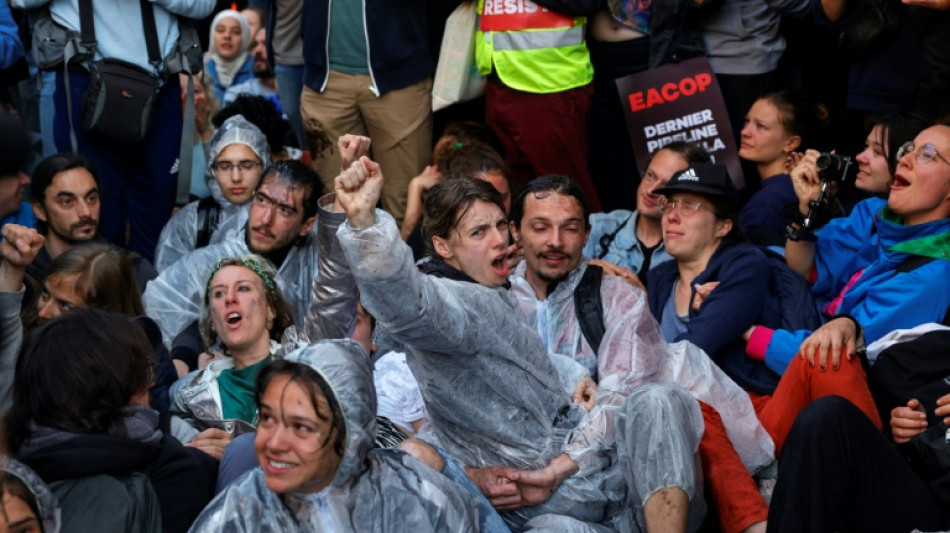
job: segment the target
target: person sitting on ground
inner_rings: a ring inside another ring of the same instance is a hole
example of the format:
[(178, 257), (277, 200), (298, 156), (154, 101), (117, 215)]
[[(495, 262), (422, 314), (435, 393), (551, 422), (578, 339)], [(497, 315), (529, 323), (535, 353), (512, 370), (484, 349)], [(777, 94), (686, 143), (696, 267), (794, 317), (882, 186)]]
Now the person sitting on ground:
[(155, 268), (160, 272), (192, 250), (214, 243), (222, 242), (241, 229), (246, 222), (247, 212), (244, 208), (251, 200), (259, 184), (264, 170), (270, 167), (270, 151), (263, 133), (242, 116), (236, 115), (227, 119), (216, 132), (211, 142), (206, 178), (211, 195), (210, 199), (189, 203), (176, 213), (163, 228), (155, 253)]
[(789, 91), (781, 91), (763, 96), (754, 102), (745, 117), (745, 122), (740, 134), (740, 147), (738, 155), (744, 160), (755, 164), (762, 182), (762, 188), (751, 196), (739, 213), (738, 222), (743, 233), (750, 242), (766, 246), (773, 246), (781, 250), (785, 242), (785, 226), (784, 207), (796, 200), (788, 165), (792, 153), (800, 147), (803, 141), (813, 130), (817, 121), (817, 107), (801, 94)]
[[(379, 166), (365, 157), (337, 178), (336, 192), (348, 218), (337, 234), (365, 307), (384, 325), (383, 336), (406, 350), (408, 363), (418, 380), (431, 415), (432, 429), (429, 438), (441, 448), (440, 452), (415, 440), (408, 448), (480, 497), (485, 509), (488, 503), (481, 494), (491, 485), (506, 484), (514, 490), (493, 501), (509, 525), (518, 531), (537, 526), (559, 531), (596, 524), (619, 531), (678, 524), (681, 517), (668, 516), (659, 489), (677, 486), (689, 495), (695, 487), (694, 452), (701, 431), (699, 408), (687, 393), (670, 394), (652, 389), (612, 391), (601, 403), (572, 404), (569, 397), (582, 380), (588, 397), (593, 396), (592, 383), (580, 365), (566, 357), (548, 353), (532, 326), (527, 324), (504, 287), (507, 281), (508, 229), (502, 198), (488, 182), (470, 179), (447, 180), (429, 190), (423, 231), (435, 256), (418, 271), (392, 217), (375, 209), (383, 182)], [(634, 466), (660, 450), (669, 460), (655, 462), (669, 468), (639, 469)], [(656, 439), (652, 446), (635, 437), (652, 434)], [(604, 492), (609, 485), (624, 490)]]
[(0, 515), (2, 519), (0, 529), (9, 533), (59, 533), (61, 524), (59, 504), (53, 494), (43, 481), (28, 467), (12, 458), (0, 455)]
[(928, 324), (928, 331), (912, 340), (891, 344), (880, 354), (879, 361), (893, 360), (906, 370), (889, 378), (895, 392), (899, 389), (904, 393), (898, 406), (888, 412), (892, 442), (874, 428), (863, 414), (847, 401), (833, 397), (818, 400), (801, 412), (789, 435), (785, 450), (786, 461), (781, 461), (770, 512), (770, 532), (866, 531), (893, 532), (946, 530), (950, 525), (950, 445), (946, 438), (950, 415), (950, 388), (944, 380), (947, 370), (946, 354), (950, 346), (950, 328)]
[(690, 164), (711, 162), (709, 155), (698, 145), (676, 141), (651, 154), (637, 189), (635, 211), (619, 209), (606, 213), (591, 213), (590, 218), (590, 236), (582, 253), (589, 258), (606, 261), (637, 275), (640, 282), (645, 286), (648, 271), (653, 267), (671, 258), (664, 249), (660, 224), (661, 215), (657, 203), (660, 197), (653, 192), (666, 184), (674, 173), (687, 168)]
[[(835, 364), (835, 372), (821, 371), (793, 353), (781, 359), (760, 359), (747, 353), (744, 334), (758, 323), (780, 329), (787, 302), (773, 296), (772, 269), (777, 267), (760, 247), (742, 242), (737, 223), (738, 194), (724, 166), (696, 163), (674, 175), (668, 184), (655, 192), (663, 196), (660, 203), (666, 251), (676, 260), (664, 263), (652, 271), (648, 280), (648, 300), (667, 342), (687, 340), (703, 349), (723, 371), (748, 392), (762, 425), (772, 437), (779, 460), (784, 441), (797, 413), (815, 398), (836, 393), (850, 399), (881, 426), (860, 361), (854, 356)], [(730, 533), (764, 528), (768, 508), (746, 467), (739, 460), (730, 438), (704, 409), (706, 429), (699, 451), (723, 529)], [(815, 332), (816, 340), (826, 334), (824, 327)], [(793, 272), (786, 275), (798, 279)]]
[[(144, 310), (127, 254), (107, 243), (90, 243), (75, 247), (53, 260), (36, 299), (25, 300), (25, 272), (43, 246), (45, 239), (33, 229), (11, 224), (4, 227), (0, 239), (0, 311), (4, 315), (2, 365), (10, 371), (0, 373), (0, 391), (10, 390), (16, 356), (24, 339), (24, 325), (28, 332), (50, 320), (78, 308), (94, 308), (124, 315), (131, 318), (144, 316)], [(153, 344), (155, 361), (157, 368), (150, 391), (150, 405), (162, 414), (168, 410), (168, 389), (177, 377), (167, 351), (159, 342)], [(160, 340), (155, 323), (145, 326)], [(0, 405), (6, 402), (6, 393), (1, 393)]]
[(228, 9), (219, 12), (214, 18), (211, 25), (210, 45), (205, 66), (213, 81), (212, 89), (219, 102), (225, 102), (225, 91), (233, 85), (242, 83), (253, 78), (253, 58), (249, 56), (248, 51), (252, 37), (248, 23), (239, 12)]
[(262, 417), (254, 442), (260, 465), (227, 487), (200, 515), (191, 530), (196, 533), (218, 531), (313, 531), (365, 532), (440, 531), (461, 533), (478, 530), (479, 518), (472, 498), (466, 491), (398, 449), (373, 449), (375, 410), (371, 362), (355, 342), (345, 340), (317, 342), (288, 354), (284, 359), (267, 363), (255, 383), (255, 399)]
[(152, 347), (143, 329), (131, 318), (94, 309), (77, 309), (45, 324), (33, 332), (16, 365), (12, 406), (8, 418), (8, 438), (11, 452), (50, 485), (62, 508), (63, 531), (154, 531), (185, 532), (212, 497), (217, 463), (199, 450), (186, 448), (160, 429), (159, 414), (148, 407), (148, 392), (154, 369)]
[[(950, 170), (950, 126), (936, 125), (923, 130), (896, 152), (898, 164), (886, 203), (871, 199), (861, 204), (847, 217), (834, 220), (818, 232), (816, 243), (806, 235), (798, 241), (787, 244), (789, 266), (813, 282), (812, 291), (823, 305), (822, 311), (826, 317), (839, 317), (824, 324), (822, 336), (806, 330), (788, 331), (757, 327), (746, 332), (749, 352), (765, 358), (766, 363), (786, 361), (799, 352), (823, 366), (840, 367), (842, 356), (853, 354), (862, 341), (868, 345), (895, 329), (906, 329), (930, 322), (940, 322), (950, 307), (950, 286), (942, 282), (950, 273)], [(793, 171), (798, 188), (817, 194), (819, 178), (813, 160), (807, 156)], [(803, 194), (799, 201), (801, 210), (814, 196)], [(802, 225), (796, 220), (791, 226), (799, 230)]]

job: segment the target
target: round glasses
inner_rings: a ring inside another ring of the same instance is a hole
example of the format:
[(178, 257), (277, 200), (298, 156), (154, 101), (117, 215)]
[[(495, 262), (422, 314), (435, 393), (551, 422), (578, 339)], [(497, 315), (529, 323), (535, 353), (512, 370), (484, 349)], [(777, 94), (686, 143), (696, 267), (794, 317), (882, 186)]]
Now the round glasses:
[(915, 153), (915, 159), (917, 163), (922, 165), (932, 162), (934, 158), (938, 158), (945, 163), (950, 164), (950, 162), (939, 153), (936, 147), (931, 144), (925, 144), (916, 148), (914, 142), (908, 141), (899, 148), (896, 154), (897, 159), (899, 160), (909, 153)]

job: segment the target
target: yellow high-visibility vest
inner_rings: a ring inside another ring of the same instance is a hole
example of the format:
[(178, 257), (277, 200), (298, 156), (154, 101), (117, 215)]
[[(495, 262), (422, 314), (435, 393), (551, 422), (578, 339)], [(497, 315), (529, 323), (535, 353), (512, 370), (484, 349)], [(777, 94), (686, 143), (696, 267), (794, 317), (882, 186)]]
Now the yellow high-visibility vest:
[(586, 85), (593, 80), (593, 70), (584, 38), (585, 17), (573, 17), (550, 11), (529, 0), (478, 0), (479, 28), (476, 34), (475, 54), (479, 72), (485, 76), (494, 71), (504, 86), (530, 93), (554, 93)]

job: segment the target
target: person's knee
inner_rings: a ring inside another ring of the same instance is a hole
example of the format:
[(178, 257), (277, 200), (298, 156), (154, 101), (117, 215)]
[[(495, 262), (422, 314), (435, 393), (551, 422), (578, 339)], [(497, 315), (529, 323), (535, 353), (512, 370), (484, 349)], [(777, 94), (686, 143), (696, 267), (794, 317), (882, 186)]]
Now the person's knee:
[(834, 428), (839, 427), (843, 421), (864, 416), (862, 412), (852, 403), (843, 397), (835, 395), (830, 395), (818, 399), (812, 402), (803, 409), (796, 418), (795, 425), (798, 432), (818, 432), (826, 434)]
[(399, 443), (397, 447), (408, 453), (428, 466), (438, 472), (442, 471), (445, 465), (444, 459), (433, 446), (419, 439), (413, 438), (409, 438)]
[(689, 420), (693, 415), (701, 416), (698, 405), (691, 395), (681, 387), (672, 383), (650, 383), (639, 386), (632, 391), (625, 402), (624, 409), (627, 417), (639, 418), (644, 417), (655, 418), (662, 415), (671, 417), (676, 420)]

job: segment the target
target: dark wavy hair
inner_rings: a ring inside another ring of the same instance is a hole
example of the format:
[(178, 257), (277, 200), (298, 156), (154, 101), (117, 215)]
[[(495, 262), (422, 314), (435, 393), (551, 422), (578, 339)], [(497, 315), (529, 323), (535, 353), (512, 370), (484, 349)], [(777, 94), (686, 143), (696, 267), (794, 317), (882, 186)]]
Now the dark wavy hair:
[(8, 438), (11, 452), (16, 453), (30, 437), (32, 424), (79, 434), (106, 434), (124, 415), (124, 410), (134, 395), (148, 388), (155, 370), (152, 347), (144, 331), (131, 317), (95, 309), (78, 309), (51, 320), (34, 331), (22, 350), (15, 368), (12, 406), (7, 419)]

